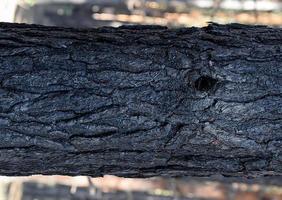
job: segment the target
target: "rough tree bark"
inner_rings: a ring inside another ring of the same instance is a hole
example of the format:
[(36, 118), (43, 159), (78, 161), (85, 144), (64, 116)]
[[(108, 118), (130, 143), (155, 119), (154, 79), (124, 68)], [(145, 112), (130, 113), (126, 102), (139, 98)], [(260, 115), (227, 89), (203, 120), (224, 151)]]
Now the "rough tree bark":
[(282, 29), (262, 26), (249, 26), (236, 24), (224, 25), (213, 24), (203, 28), (185, 28), (172, 30), (156, 26), (126, 26), (118, 28), (80, 29), (73, 29), (2, 23), (0, 29), (0, 175), (56, 174), (100, 176), (106, 174), (112, 174), (127, 177), (172, 176), (208, 176), (216, 174), (227, 176), (259, 176), (270, 175), (279, 176), (282, 172), (282, 101)]

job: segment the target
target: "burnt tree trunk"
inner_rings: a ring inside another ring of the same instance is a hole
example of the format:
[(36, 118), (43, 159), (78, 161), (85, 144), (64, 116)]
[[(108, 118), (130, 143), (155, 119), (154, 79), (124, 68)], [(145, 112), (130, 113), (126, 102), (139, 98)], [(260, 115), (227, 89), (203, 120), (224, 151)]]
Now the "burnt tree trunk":
[(75, 29), (1, 23), (0, 28), (0, 175), (58, 174), (99, 176), (109, 174), (127, 177), (172, 176), (208, 176), (216, 174), (227, 176), (243, 176), (282, 175), (282, 29), (262, 26), (249, 26), (236, 24), (224, 25), (212, 24), (204, 28), (185, 28), (172, 30), (156, 26), (124, 26), (119, 28)]

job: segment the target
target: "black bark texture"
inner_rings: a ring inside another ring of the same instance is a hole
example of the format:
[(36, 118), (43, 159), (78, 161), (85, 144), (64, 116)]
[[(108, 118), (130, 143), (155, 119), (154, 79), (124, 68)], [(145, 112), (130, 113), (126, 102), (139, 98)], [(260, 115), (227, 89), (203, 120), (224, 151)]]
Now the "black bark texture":
[(278, 176), (282, 174), (282, 29), (263, 26), (251, 26), (236, 24), (223, 25), (213, 24), (203, 28), (193, 28), (169, 29), (157, 26), (123, 26), (118, 28), (78, 29), (47, 27), (36, 25), (10, 24), (0, 23), (0, 175), (56, 174), (100, 176), (110, 174), (127, 177), (174, 176), (208, 176), (215, 175), (247, 177)]

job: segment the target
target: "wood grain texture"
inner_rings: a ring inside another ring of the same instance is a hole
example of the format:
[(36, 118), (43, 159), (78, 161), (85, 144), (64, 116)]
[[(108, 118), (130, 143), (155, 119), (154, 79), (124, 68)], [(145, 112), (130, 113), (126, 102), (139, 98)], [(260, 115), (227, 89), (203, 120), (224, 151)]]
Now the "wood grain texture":
[(282, 174), (282, 29), (262, 26), (251, 26), (236, 24), (223, 25), (213, 24), (203, 28), (193, 28), (169, 29), (157, 26), (123, 26), (119, 28), (75, 29), (19, 24), (10, 24), (0, 23), (0, 175), (56, 174), (100, 176), (110, 174), (127, 177), (171, 176), (209, 176), (219, 174), (226, 176), (242, 176), (253, 177), (269, 175), (278, 176)]

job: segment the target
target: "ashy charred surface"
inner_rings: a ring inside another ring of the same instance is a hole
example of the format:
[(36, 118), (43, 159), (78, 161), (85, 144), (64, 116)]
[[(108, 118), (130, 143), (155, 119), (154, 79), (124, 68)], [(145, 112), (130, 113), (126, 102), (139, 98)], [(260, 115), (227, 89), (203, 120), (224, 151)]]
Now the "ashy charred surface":
[(127, 177), (172, 176), (208, 176), (216, 174), (227, 176), (245, 176), (282, 175), (282, 29), (262, 26), (249, 26), (236, 24), (224, 25), (212, 24), (204, 28), (186, 28), (172, 30), (156, 26), (124, 26), (119, 28), (73, 29), (2, 23), (0, 27), (0, 175), (56, 174), (100, 176), (106, 174), (112, 174)]

